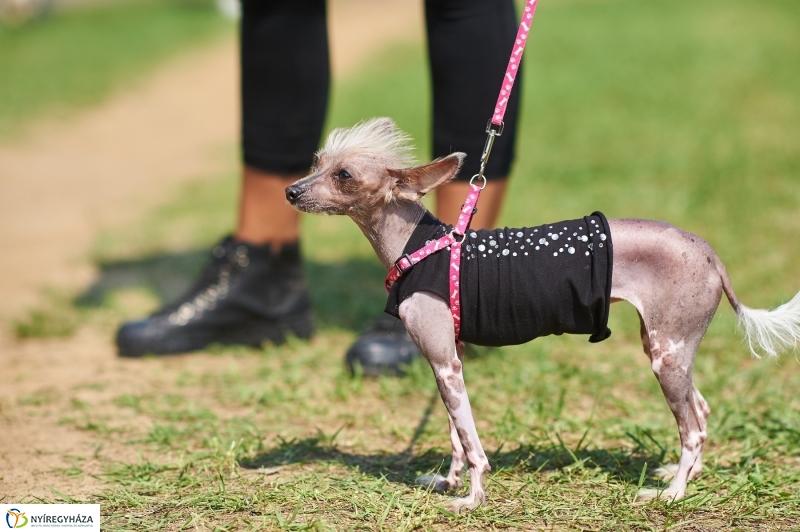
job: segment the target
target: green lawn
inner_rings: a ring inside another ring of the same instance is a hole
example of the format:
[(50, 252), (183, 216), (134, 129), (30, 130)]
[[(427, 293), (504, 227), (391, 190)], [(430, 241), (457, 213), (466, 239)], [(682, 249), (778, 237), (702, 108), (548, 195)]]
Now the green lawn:
[(45, 19), (17, 27), (0, 26), (0, 138), (7, 138), (33, 119), (46, 115), (63, 114), (75, 109), (95, 104), (112, 91), (136, 82), (144, 72), (160, 63), (169, 55), (200, 43), (229, 30), (231, 26), (216, 11), (211, 2), (203, 0), (125, 0), (121, 2), (109, 2), (66, 10), (57, 10)]
[[(446, 498), (413, 487), (414, 477), (450, 464), (446, 418), (428, 368), (416, 364), (407, 379), (363, 380), (346, 376), (340, 358), (360, 327), (383, 307), (382, 272), (365, 240), (349, 219), (305, 217), (304, 240), (320, 332), (313, 340), (257, 350), (226, 349), (188, 359), (178, 378), (143, 385), (140, 394), (117, 394), (111, 404), (79, 405), (63, 422), (94, 433), (99, 444), (130, 446), (140, 458), (107, 462), (102, 476), (108, 487), (91, 500), (102, 503), (105, 529), (485, 530), (496, 529), (610, 530), (798, 530), (800, 524), (800, 367), (791, 355), (778, 362), (752, 360), (735, 331), (733, 312), (723, 303), (699, 352), (695, 380), (712, 407), (703, 478), (690, 484), (687, 499), (674, 504), (632, 502), (638, 486), (657, 486), (652, 469), (678, 458), (677, 429), (640, 347), (635, 310), (623, 304), (612, 307), (610, 340), (590, 346), (583, 337), (555, 337), (512, 348), (474, 350), (466, 365), (466, 378), (479, 428), (494, 470), (488, 480), (488, 507), (456, 517), (441, 510)], [(636, 0), (542, 2), (525, 59), (524, 106), (517, 164), (502, 222), (509, 225), (533, 225), (602, 210), (610, 217), (662, 218), (705, 237), (725, 262), (741, 300), (750, 306), (776, 306), (800, 290), (800, 37), (800, 3), (791, 0), (643, 2)], [(107, 232), (94, 249), (103, 275), (80, 301), (88, 324), (111, 332), (121, 316), (133, 316), (175, 294), (178, 274), (198, 269), (205, 248), (231, 226), (238, 180), (234, 174), (187, 187), (179, 198), (143, 218), (140, 225)], [(390, 115), (427, 147), (427, 73), (421, 49), (393, 50), (335, 88), (329, 126), (350, 125), (367, 116)], [(223, 370), (198, 369), (191, 361), (215, 361)]]

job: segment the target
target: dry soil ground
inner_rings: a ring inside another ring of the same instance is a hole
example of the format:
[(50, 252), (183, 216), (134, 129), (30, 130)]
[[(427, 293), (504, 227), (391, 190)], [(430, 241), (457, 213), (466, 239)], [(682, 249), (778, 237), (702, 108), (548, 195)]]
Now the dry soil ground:
[[(133, 451), (129, 446), (96, 449), (87, 433), (63, 424), (65, 396), (97, 404), (127, 390), (157, 390), (160, 383), (178, 373), (187, 359), (126, 361), (116, 357), (112, 341), (106, 334), (85, 326), (72, 338), (49, 340), (16, 340), (10, 322), (39, 300), (43, 286), (79, 288), (90, 283), (96, 273), (87, 255), (102, 228), (135, 220), (141, 211), (170, 197), (179, 183), (228, 171), (237, 163), (231, 156), (237, 138), (238, 116), (236, 44), (230, 38), (173, 60), (133, 88), (118, 93), (101, 105), (66, 122), (33, 123), (20, 138), (0, 146), (0, 282), (0, 360), (3, 368), (0, 389), (0, 501), (13, 502), (38, 496), (53, 498), (52, 488), (73, 497), (85, 497), (102, 488), (102, 481), (85, 474), (76, 479), (65, 473), (79, 456), (85, 473), (98, 472), (100, 459), (126, 460)], [(422, 38), (421, 1), (337, 0), (329, 2), (334, 75), (346, 75), (372, 54), (397, 41)], [(223, 365), (218, 356), (193, 355), (192, 367)], [(39, 408), (21, 413), (17, 406), (34, 402)]]

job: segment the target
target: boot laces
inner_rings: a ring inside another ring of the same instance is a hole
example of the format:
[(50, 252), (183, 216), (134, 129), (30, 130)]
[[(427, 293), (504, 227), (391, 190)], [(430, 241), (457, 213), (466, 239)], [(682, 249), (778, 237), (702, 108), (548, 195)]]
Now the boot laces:
[(212, 252), (212, 260), (206, 265), (194, 286), (175, 302), (158, 311), (154, 316), (169, 314), (168, 321), (174, 325), (184, 325), (194, 318), (199, 317), (206, 311), (215, 309), (219, 300), (223, 300), (228, 296), (230, 285), (231, 275), (237, 270), (246, 268), (250, 263), (247, 246), (241, 245), (231, 248), (222, 243), (214, 248)]

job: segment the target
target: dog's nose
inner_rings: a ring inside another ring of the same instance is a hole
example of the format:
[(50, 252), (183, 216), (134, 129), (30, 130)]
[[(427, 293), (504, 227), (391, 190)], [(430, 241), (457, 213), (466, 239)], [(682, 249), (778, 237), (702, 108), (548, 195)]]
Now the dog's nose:
[(299, 186), (295, 185), (291, 185), (285, 189), (286, 196), (287, 200), (291, 203), (295, 203), (304, 193), (305, 189)]

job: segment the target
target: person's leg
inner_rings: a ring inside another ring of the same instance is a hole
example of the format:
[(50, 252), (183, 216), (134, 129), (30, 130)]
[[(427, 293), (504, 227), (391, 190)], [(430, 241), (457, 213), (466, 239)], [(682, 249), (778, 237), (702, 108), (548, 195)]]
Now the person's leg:
[[(477, 211), (473, 217), (470, 227), (475, 229), (486, 228), (495, 228), (503, 202), (506, 190), (506, 179), (495, 179), (489, 181), (481, 193)], [(461, 208), (469, 191), (469, 182), (455, 181), (438, 188), (436, 192), (436, 212), (439, 219), (448, 224), (455, 225)]]
[(242, 137), (244, 168), (242, 191), (236, 238), (257, 244), (271, 243), (276, 247), (299, 238), (299, 213), (285, 202), (285, 187), (304, 175), (309, 168), (321, 135), (327, 105), (330, 73), (327, 34), (325, 0), (285, 0), (265, 2), (261, 0), (243, 0), (241, 40), (242, 110)]
[(297, 0), (265, 2), (258, 0), (244, 0), (241, 37), (242, 104), (242, 136), (244, 167), (241, 200), (235, 238), (256, 244), (270, 243), (275, 248), (299, 238), (299, 213), (285, 202), (284, 188), (303, 175), (310, 166), (312, 156), (318, 145), (326, 110), (330, 74), (324, 0)]
[(285, 188), (305, 174), (287, 175), (264, 171), (250, 166), (244, 166), (237, 226), (234, 236), (236, 240), (258, 245), (270, 244), (273, 250), (277, 251), (285, 244), (297, 242), (299, 238), (299, 211), (290, 207), (285, 200)]
[[(455, 151), (464, 151), (467, 157), (457, 180), (437, 189), (436, 215), (447, 223), (454, 224), (467, 193), (469, 179), (478, 172), (481, 154), (485, 143), (485, 126), (491, 117), (516, 35), (517, 23), (512, 0), (426, 0), (426, 18), (433, 90), (433, 156), (440, 157)], [(520, 77), (508, 105), (503, 136), (497, 138), (485, 173), (489, 182), (482, 194), (472, 226), (476, 228), (494, 228), (501, 208), (514, 153), (520, 89)]]
[[(480, 157), (484, 144), (486, 123), (491, 116), (516, 34), (513, 0), (426, 0), (426, 17), (433, 88), (433, 153), (437, 158), (459, 150), (468, 154), (458, 181), (437, 188), (436, 213), (444, 222), (454, 224), (466, 196), (470, 177), (478, 172)], [(366, 374), (395, 373), (400, 371), (400, 364), (409, 362), (419, 354), (399, 321), (387, 315), (377, 323), (348, 350), (346, 359), (350, 367), (361, 366)], [(519, 100), (518, 89), (509, 103), (504, 134), (496, 141), (486, 172), (489, 182), (482, 194), (472, 227), (494, 227), (502, 204), (513, 155)]]
[(162, 354), (200, 349), (212, 343), (260, 345), (265, 340), (281, 342), (288, 330), (300, 337), (309, 337), (312, 330), (309, 299), (301, 261), (298, 239), (299, 215), (285, 203), (284, 188), (308, 169), (320, 138), (327, 103), (329, 76), (325, 0), (243, 0), (241, 29), (242, 135), (244, 165), (238, 225), (234, 236), (226, 238), (213, 249), (210, 262), (194, 286), (184, 296), (145, 319), (124, 324), (117, 333), (118, 353), (123, 356), (140, 356), (147, 353)]

